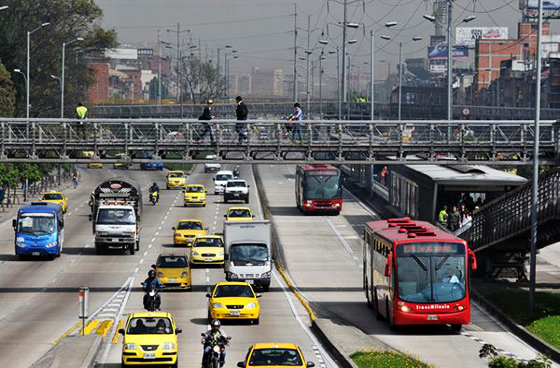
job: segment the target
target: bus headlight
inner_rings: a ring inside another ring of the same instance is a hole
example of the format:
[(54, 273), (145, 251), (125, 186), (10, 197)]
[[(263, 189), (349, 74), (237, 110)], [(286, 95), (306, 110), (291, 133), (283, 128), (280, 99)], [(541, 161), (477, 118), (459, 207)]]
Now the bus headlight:
[(465, 308), (462, 306), (457, 306), (453, 309), (460, 311), (461, 311)]
[(26, 247), (26, 244), (22, 242), (16, 242), (16, 246), (21, 247)]
[(406, 313), (407, 312), (411, 311), (411, 308), (408, 307), (403, 305), (401, 308), (401, 311)]
[(340, 205), (339, 203), (335, 203), (334, 202), (333, 207), (337, 208), (341, 206)]

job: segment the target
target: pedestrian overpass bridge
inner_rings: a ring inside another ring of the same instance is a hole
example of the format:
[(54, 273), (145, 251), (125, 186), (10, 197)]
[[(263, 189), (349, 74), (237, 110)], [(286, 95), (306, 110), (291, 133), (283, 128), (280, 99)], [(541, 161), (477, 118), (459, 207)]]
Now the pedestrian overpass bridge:
[[(240, 122), (233, 120), (214, 120), (210, 122), (215, 140), (211, 142), (209, 134), (205, 134), (208, 122), (189, 119), (88, 119), (81, 123), (74, 119), (0, 119), (0, 162), (90, 162), (92, 157), (100, 162), (114, 163), (169, 162), (199, 163), (207, 161), (206, 154), (213, 154), (217, 163), (277, 163), (288, 164), (309, 162), (326, 163), (374, 163), (399, 164), (412, 162), (416, 164), (441, 162), (447, 164), (531, 164), (534, 141), (533, 121), (495, 120), (476, 121), (472, 120), (438, 121), (415, 120), (397, 121), (386, 120), (374, 121), (316, 120), (303, 122), (301, 126), (302, 140), (291, 140), (290, 126), (283, 120), (251, 120)], [(540, 161), (546, 165), (557, 165), (560, 158), (560, 124), (552, 120), (540, 122)], [(243, 127), (247, 139), (239, 144), (238, 123)], [(84, 150), (93, 153), (84, 157)]]

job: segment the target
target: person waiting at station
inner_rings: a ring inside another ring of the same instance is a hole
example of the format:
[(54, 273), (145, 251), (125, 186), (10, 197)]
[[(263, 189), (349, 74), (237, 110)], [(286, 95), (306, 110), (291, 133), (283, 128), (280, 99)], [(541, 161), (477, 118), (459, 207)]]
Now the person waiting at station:
[(448, 217), (448, 228), (453, 232), (459, 229), (460, 224), (461, 220), (461, 216), (456, 206), (453, 206), (452, 210)]
[(438, 221), (441, 226), (446, 227), (448, 226), (448, 219), (447, 206), (443, 206), (443, 208), (439, 213), (438, 217)]

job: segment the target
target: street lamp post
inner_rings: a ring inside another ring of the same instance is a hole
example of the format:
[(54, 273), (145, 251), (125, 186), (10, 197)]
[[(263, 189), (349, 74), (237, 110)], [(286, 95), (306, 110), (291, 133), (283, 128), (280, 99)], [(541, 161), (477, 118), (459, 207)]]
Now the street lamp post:
[[(63, 87), (62, 85), (63, 83), (61, 78), (54, 75), (50, 75), (51, 78), (57, 80), (59, 83), (61, 91), (62, 91)], [(61, 112), (63, 112), (63, 95), (61, 93)], [(63, 113), (61, 114), (61, 118), (63, 118)]]
[(59, 79), (61, 83), (61, 118), (64, 118), (64, 101), (65, 93), (64, 95), (65, 89), (65, 50), (66, 46), (78, 41), (83, 41), (84, 39), (80, 37), (77, 38), (67, 43), (63, 43), (62, 48), (61, 74), (61, 78)]
[(220, 73), (220, 53), (222, 49), (232, 48), (234, 46), (230, 45), (226, 45), (223, 47), (218, 47), (217, 50), (217, 56), (216, 83), (216, 94), (218, 94), (219, 87)]
[[(225, 56), (226, 56), (225, 61), (225, 95), (226, 101), (229, 100), (229, 80), (230, 72), (229, 65), (232, 59), (236, 59), (239, 57), (236, 55), (232, 56), (232, 58), (228, 59), (229, 54), (226, 53)], [(237, 52), (237, 50), (233, 50), (232, 52)]]
[(29, 119), (30, 115), (30, 36), (37, 31), (51, 24), (49, 22), (45, 22), (38, 27), (31, 31), (27, 31), (27, 67), (26, 74), (27, 72), (26, 79), (26, 118)]
[(375, 96), (374, 91), (374, 48), (375, 45), (374, 40), (374, 31), (370, 29), (370, 36), (371, 40), (370, 49), (370, 74), (371, 72), (370, 79), (370, 101), (371, 117), (371, 121), (374, 121), (374, 100)]

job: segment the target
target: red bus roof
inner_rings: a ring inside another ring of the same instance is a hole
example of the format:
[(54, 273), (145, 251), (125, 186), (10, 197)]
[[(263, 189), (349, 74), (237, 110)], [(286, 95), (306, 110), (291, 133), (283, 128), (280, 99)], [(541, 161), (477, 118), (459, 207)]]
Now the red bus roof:
[(306, 164), (304, 165), (299, 165), (300, 168), (305, 171), (320, 170), (339, 170), (338, 168), (332, 165), (328, 164)]
[(428, 222), (424, 221), (416, 221), (406, 217), (404, 218), (398, 218), (383, 220), (367, 222), (366, 227), (370, 229), (376, 234), (392, 243), (407, 242), (405, 243), (416, 242), (464, 242), (464, 240), (455, 236)]

